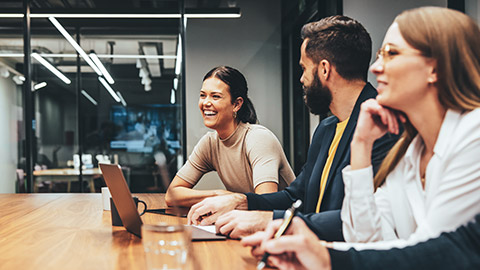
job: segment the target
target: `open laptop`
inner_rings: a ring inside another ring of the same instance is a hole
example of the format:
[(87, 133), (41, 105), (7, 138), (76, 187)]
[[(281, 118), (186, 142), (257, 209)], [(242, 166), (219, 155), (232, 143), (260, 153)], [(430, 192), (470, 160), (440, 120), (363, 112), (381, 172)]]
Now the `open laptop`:
[(115, 164), (105, 164), (99, 163), (99, 166), (102, 172), (104, 179), (109, 190), (118, 213), (126, 230), (141, 238), (141, 225), (143, 224), (127, 184), (120, 166)]
[[(141, 227), (143, 223), (136, 207), (120, 166), (116, 164), (106, 164), (98, 163), (105, 181), (109, 190), (118, 213), (126, 230), (141, 238)], [(217, 235), (199, 228), (192, 226), (192, 240), (225, 240), (227, 236)]]

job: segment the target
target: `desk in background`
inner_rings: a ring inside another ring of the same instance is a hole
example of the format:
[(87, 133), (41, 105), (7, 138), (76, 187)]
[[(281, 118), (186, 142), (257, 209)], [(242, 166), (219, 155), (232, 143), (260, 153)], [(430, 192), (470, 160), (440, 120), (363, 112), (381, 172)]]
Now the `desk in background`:
[[(60, 169), (56, 169), (38, 170), (33, 172), (34, 178), (34, 192), (37, 193), (38, 189), (37, 183), (44, 181), (59, 182), (67, 182), (67, 192), (71, 192), (71, 183), (77, 181), (79, 176), (79, 170), (70, 168), (62, 168)], [(101, 176), (101, 172), (99, 168), (93, 168), (91, 169), (86, 169), (82, 170), (82, 180), (89, 183), (90, 192), (95, 193), (95, 188), (93, 178)]]
[[(116, 269), (146, 269), (144, 253), (141, 240), (128, 232), (122, 227), (111, 227), (110, 211), (103, 211), (101, 194), (0, 194), (0, 263), (1, 269)], [(250, 249), (242, 246), (238, 240), (192, 242), (195, 259), (201, 262), (201, 268), (195, 266), (195, 269), (256, 269), (256, 259), (250, 255)], [(186, 219), (176, 217), (147, 213), (142, 217), (143, 223), (150, 224), (161, 222), (174, 223), (179, 221), (186, 224)], [(150, 208), (159, 208), (166, 207), (163, 194), (134, 194), (141, 199), (146, 201)]]

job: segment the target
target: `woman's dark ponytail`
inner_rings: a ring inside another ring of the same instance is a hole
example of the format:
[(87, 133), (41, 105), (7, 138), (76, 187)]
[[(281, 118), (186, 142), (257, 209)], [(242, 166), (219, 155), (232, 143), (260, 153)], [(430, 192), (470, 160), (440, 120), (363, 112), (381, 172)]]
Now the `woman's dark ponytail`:
[(243, 98), (243, 105), (237, 113), (237, 119), (242, 122), (247, 123), (247, 122), (253, 124), (257, 123), (257, 117), (255, 109), (253, 104), (248, 97), (248, 89), (247, 82), (245, 78), (241, 72), (234, 68), (226, 66), (220, 66), (212, 69), (204, 76), (203, 81), (209, 78), (214, 77), (219, 79), (229, 86), (232, 105), (238, 97)]
[(253, 104), (250, 99), (246, 97), (241, 108), (237, 113), (238, 118), (241, 122), (254, 124), (258, 121), (255, 109)]

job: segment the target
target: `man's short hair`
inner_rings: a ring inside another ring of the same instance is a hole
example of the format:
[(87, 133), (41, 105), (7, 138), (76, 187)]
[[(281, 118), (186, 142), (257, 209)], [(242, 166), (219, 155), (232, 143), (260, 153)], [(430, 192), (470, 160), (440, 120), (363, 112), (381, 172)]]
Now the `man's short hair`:
[(369, 34), (363, 26), (357, 21), (346, 16), (337, 15), (324, 18), (316, 22), (309, 23), (303, 26), (301, 32), (301, 36), (303, 40), (308, 39), (308, 43), (306, 47), (306, 55), (317, 64), (324, 59), (330, 62), (336, 69), (340, 76), (348, 80), (357, 79), (367, 80), (368, 71), (372, 50), (372, 42)]

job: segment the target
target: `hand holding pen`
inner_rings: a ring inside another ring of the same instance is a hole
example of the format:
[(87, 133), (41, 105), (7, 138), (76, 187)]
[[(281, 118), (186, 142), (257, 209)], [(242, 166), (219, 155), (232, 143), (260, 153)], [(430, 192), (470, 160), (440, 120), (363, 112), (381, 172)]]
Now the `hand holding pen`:
[[(298, 200), (294, 202), (290, 208), (286, 210), (284, 216), (283, 221), (281, 225), (277, 231), (274, 236), (274, 239), (278, 239), (279, 237), (283, 235), (290, 225), (292, 220), (300, 206), (302, 205), (302, 200)], [(266, 265), (268, 258), (271, 255), (267, 252), (266, 251), (259, 263), (258, 262), (257, 269), (259, 270), (263, 269)]]
[(330, 257), (324, 242), (319, 240), (317, 236), (312, 232), (302, 219), (298, 217), (294, 217), (290, 225), (283, 235), (275, 240), (274, 236), (281, 226), (284, 221), (280, 219), (274, 220), (270, 222), (265, 231), (259, 232), (241, 239), (243, 246), (252, 246), (252, 256), (260, 258), (267, 252), (269, 253), (268, 262), (269, 266), (276, 267), (281, 270), (290, 269), (301, 269), (330, 270)]

